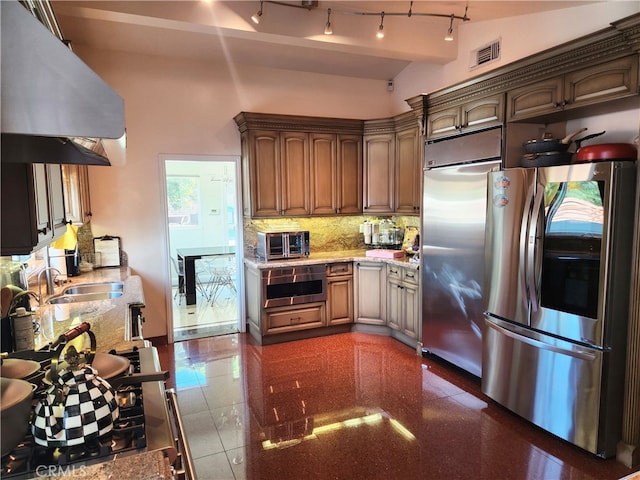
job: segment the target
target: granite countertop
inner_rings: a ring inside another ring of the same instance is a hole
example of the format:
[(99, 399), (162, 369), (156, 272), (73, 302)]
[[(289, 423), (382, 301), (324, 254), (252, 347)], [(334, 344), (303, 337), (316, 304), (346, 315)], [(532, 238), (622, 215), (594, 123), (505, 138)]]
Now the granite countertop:
[(58, 478), (80, 480), (136, 479), (153, 480), (170, 480), (173, 478), (169, 461), (161, 451), (155, 451), (126, 456), (117, 456), (112, 462), (105, 462), (90, 466), (81, 466), (77, 468), (69, 468), (61, 475), (59, 471), (50, 476), (46, 474), (40, 474), (37, 478)]
[(293, 266), (345, 262), (361, 261), (391, 264), (418, 270), (419, 268), (419, 262), (411, 261), (409, 256), (394, 259), (390, 258), (366, 257), (366, 250), (352, 250), (350, 251), (316, 252), (312, 253), (307, 257), (284, 260), (278, 260), (266, 261), (258, 259), (255, 257), (245, 257), (245, 263), (259, 269), (280, 268)]
[(77, 277), (70, 277), (68, 282), (61, 286), (56, 288), (54, 295), (73, 285), (117, 281), (124, 282), (123, 296), (112, 299), (53, 305), (45, 304), (34, 309), (34, 317), (40, 324), (40, 330), (35, 339), (35, 348), (40, 349), (46, 346), (64, 332), (83, 322), (89, 322), (97, 340), (97, 351), (107, 352), (113, 349), (120, 350), (127, 350), (135, 346), (144, 347), (144, 341), (127, 339), (128, 331), (126, 325), (129, 319), (129, 304), (144, 304), (144, 296), (140, 276), (131, 275), (128, 267), (120, 268), (103, 268), (84, 273)]

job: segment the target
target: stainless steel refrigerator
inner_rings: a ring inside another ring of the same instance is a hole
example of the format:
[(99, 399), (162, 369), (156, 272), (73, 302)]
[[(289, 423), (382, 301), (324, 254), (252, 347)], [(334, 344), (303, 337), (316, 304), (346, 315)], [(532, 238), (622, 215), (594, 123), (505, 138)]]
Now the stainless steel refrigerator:
[(435, 355), (476, 376), (481, 376), (483, 316), (483, 290), (487, 173), (500, 168), (502, 129), (497, 128), (443, 140), (426, 142), (425, 151), (421, 239), (422, 303), (422, 335), (423, 351)]
[(486, 328), (484, 338), (482, 389), (492, 399), (549, 432), (603, 458), (614, 455), (621, 434), (630, 279), (631, 247), (635, 216), (636, 162), (596, 162), (553, 167), (509, 169), (489, 174), (487, 234)]

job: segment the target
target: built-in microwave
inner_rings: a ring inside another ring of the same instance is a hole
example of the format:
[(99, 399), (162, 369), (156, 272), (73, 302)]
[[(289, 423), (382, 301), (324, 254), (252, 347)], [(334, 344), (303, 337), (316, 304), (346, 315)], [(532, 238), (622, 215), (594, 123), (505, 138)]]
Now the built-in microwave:
[(309, 231), (273, 232), (258, 231), (257, 234), (257, 258), (264, 260), (272, 260), (304, 257), (309, 255)]

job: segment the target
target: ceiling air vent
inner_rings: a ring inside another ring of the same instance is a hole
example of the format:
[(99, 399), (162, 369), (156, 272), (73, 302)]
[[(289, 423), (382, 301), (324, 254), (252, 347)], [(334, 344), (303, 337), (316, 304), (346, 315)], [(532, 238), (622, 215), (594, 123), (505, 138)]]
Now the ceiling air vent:
[(470, 61), (470, 69), (473, 69), (479, 66), (498, 60), (500, 57), (500, 39), (494, 41), (471, 52)]

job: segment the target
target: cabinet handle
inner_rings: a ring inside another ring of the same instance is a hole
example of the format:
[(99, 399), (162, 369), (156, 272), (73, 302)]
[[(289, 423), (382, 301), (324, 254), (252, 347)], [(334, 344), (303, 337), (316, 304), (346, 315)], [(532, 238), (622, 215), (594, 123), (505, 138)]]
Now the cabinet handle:
[(414, 274), (406, 273), (406, 276), (410, 278), (415, 278), (415, 275)]
[(300, 321), (300, 317), (292, 317), (291, 320), (291, 324), (298, 324)]
[(47, 233), (47, 227), (45, 227), (36, 231), (39, 232), (37, 233), (44, 235)]

